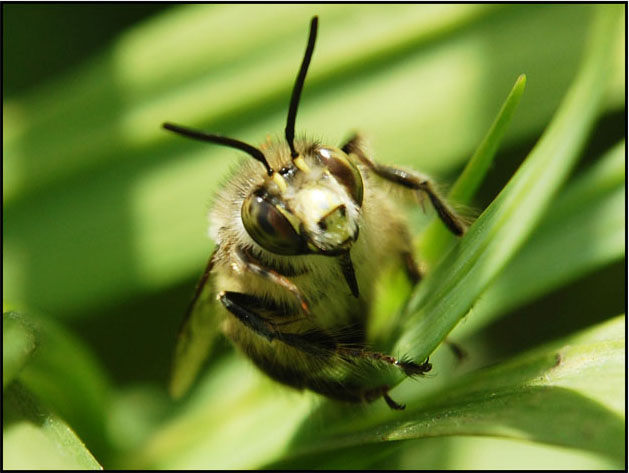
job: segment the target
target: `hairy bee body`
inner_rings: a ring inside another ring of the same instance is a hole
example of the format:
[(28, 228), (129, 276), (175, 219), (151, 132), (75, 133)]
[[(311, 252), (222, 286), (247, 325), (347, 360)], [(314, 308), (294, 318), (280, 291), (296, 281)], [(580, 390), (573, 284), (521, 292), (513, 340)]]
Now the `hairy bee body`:
[(210, 235), (216, 244), (181, 328), (175, 352), (171, 392), (176, 398), (188, 389), (209, 351), (212, 339), (218, 328), (264, 372), (277, 381), (299, 389), (306, 388), (335, 399), (355, 402), (370, 401), (382, 397), (392, 409), (403, 409), (388, 396), (389, 389), (404, 377), (423, 374), (431, 368), (428, 362), (418, 363), (373, 351), (365, 339), (376, 279), (386, 265), (402, 263), (412, 283), (419, 282), (420, 273), (414, 258), (408, 225), (389, 192), (393, 186), (402, 189), (410, 196), (428, 197), (440, 218), (453, 233), (461, 235), (466, 227), (438, 194), (429, 179), (413, 171), (377, 164), (370, 158), (359, 136), (354, 136), (339, 148), (304, 139), (294, 140), (294, 129), (298, 103), (314, 47), (318, 21), (316, 17), (312, 20), (307, 48), (291, 97), (284, 141), (269, 142), (258, 148), (237, 140), (166, 123), (163, 127), (184, 136), (236, 148), (248, 154), (258, 162), (246, 161), (217, 196), (210, 217)]
[[(359, 290), (357, 298), (345, 282), (341, 268), (335, 259), (319, 254), (291, 255), (279, 255), (266, 250), (250, 238), (242, 223), (241, 210), (244, 201), (256, 188), (275, 186), (268, 176), (261, 175), (255, 162), (245, 162), (223, 190), (219, 192), (210, 217), (210, 234), (218, 248), (214, 266), (216, 287), (221, 291), (229, 291), (256, 296), (264, 306), (278, 308), (267, 316), (280, 326), (283, 334), (300, 334), (319, 331), (333, 336), (339, 344), (355, 348), (364, 347), (367, 320), (373, 297), (373, 286), (380, 271), (394, 260), (402, 264), (403, 260), (392, 256), (410, 253), (407, 225), (404, 217), (390, 196), (387, 184), (373, 175), (361, 162), (355, 162), (363, 179), (364, 195), (361, 208), (357, 209), (359, 236), (352, 246), (351, 257)], [(220, 303), (217, 309), (223, 312), (222, 331), (263, 370), (273, 378), (295, 387), (323, 391), (330, 397), (359, 400), (360, 393), (352, 393), (340, 388), (333, 392), (333, 387), (325, 386), (325, 369), (339, 362), (333, 350), (323, 356), (306, 352), (277, 340), (269, 342), (235, 318)], [(266, 268), (286, 277), (295, 285), (309, 309), (309, 314), (304, 314), (298, 298), (288, 290), (272, 281), (250, 271), (241, 263), (236, 253), (238, 248), (243, 248)], [(266, 153), (279, 159), (270, 163), (276, 169), (289, 169), (292, 165), (288, 147), (283, 143), (275, 143)], [(304, 141), (295, 145), (312, 169), (308, 176), (317, 175), (326, 169), (317, 169), (315, 163), (308, 159), (307, 148), (313, 148), (312, 143)], [(304, 182), (296, 182), (295, 187), (302, 187)], [(294, 183), (288, 182), (289, 190)]]

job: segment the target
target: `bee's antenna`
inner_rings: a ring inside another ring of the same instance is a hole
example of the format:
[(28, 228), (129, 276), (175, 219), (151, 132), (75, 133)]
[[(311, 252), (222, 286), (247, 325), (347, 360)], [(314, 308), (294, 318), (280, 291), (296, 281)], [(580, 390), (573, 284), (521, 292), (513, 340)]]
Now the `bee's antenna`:
[(303, 60), (293, 89), (289, 107), (287, 122), (285, 130), (285, 136), (291, 152), (291, 156), (296, 165), (301, 168), (303, 166), (307, 168), (302, 159), (299, 163), (295, 161), (299, 158), (299, 153), (295, 150), (294, 141), (294, 136), (296, 116), (301, 94), (305, 80), (306, 74), (310, 63), (314, 48), (316, 39), (318, 23), (318, 17), (314, 16), (311, 21), (310, 30), (307, 46)]
[(193, 139), (210, 142), (238, 149), (243, 151), (262, 163), (265, 167), (268, 175), (272, 176), (274, 172), (262, 151), (255, 147), (241, 141), (223, 136), (211, 134), (187, 128), (169, 123), (164, 123), (163, 128)]

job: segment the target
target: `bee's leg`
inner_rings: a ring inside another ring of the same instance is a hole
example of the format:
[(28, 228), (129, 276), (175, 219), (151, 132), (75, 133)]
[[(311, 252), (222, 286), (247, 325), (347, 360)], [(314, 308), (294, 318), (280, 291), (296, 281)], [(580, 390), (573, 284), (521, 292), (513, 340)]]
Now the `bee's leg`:
[(320, 330), (311, 330), (298, 334), (281, 332), (277, 327), (282, 324), (275, 323), (270, 317), (264, 317), (263, 313), (274, 315), (282, 314), (284, 316), (289, 315), (279, 307), (267, 302), (256, 296), (234, 292), (226, 291), (220, 293), (218, 297), (227, 310), (233, 314), (239, 321), (259, 335), (264, 337), (270, 342), (276, 339), (309, 354), (316, 353), (333, 352), (336, 347), (336, 342), (334, 338)]
[(388, 390), (382, 392), (382, 396), (385, 401), (390, 408), (394, 410), (404, 410), (406, 406), (404, 405), (406, 404), (400, 404), (396, 402), (389, 396), (388, 391)]
[(392, 166), (383, 165), (376, 163), (366, 156), (360, 146), (360, 138), (356, 135), (349, 140), (341, 149), (347, 153), (354, 153), (359, 159), (364, 164), (379, 176), (389, 181), (393, 182), (409, 189), (415, 190), (423, 192), (427, 195), (440, 218), (452, 233), (456, 235), (462, 235), (465, 231), (466, 227), (461, 218), (452, 210), (451, 210), (446, 202), (438, 193), (429, 179), (416, 172), (405, 170)]
[(399, 360), (392, 356), (377, 352), (373, 352), (365, 350), (340, 347), (337, 348), (337, 352), (348, 360), (369, 359), (385, 362), (388, 364), (396, 366), (403, 370), (406, 375), (411, 377), (418, 375), (422, 375), (432, 370), (432, 365), (428, 359), (420, 364), (406, 360)]
[(244, 248), (237, 246), (235, 252), (237, 257), (247, 270), (268, 280), (278, 285), (283, 287), (289, 291), (297, 298), (304, 313), (309, 314), (309, 307), (298, 287), (285, 276), (272, 269), (265, 267), (258, 261)]
[(383, 386), (367, 390), (363, 392), (361, 396), (362, 400), (369, 403), (373, 401), (382, 397), (389, 407), (394, 410), (404, 410), (406, 406), (403, 404), (398, 403), (392, 399), (388, 393), (391, 387), (388, 386)]
[(408, 278), (412, 285), (416, 285), (422, 279), (422, 272), (413, 252), (413, 247), (412, 240), (408, 228), (404, 225), (398, 225), (394, 228), (400, 239), (399, 247), (401, 248), (399, 250), (404, 269)]
[(459, 363), (463, 361), (467, 358), (468, 354), (467, 353), (461, 346), (447, 338), (443, 341), (448, 347), (454, 355)]
[[(411, 361), (399, 360), (391, 356), (382, 353), (365, 351), (365, 350), (348, 349), (340, 347), (337, 351), (345, 360), (359, 366), (361, 361), (366, 359), (377, 360), (401, 368), (407, 376), (411, 377), (425, 374), (431, 370), (432, 366), (428, 359), (424, 362), (420, 364)], [(362, 400), (369, 402), (382, 397), (390, 408), (396, 410), (404, 410), (406, 405), (398, 403), (391, 398), (388, 393), (390, 387), (385, 385), (376, 388), (364, 390), (357, 389), (358, 397)], [(335, 393), (327, 393), (329, 397), (335, 397)]]
[(404, 266), (405, 271), (409, 279), (414, 286), (422, 279), (422, 274), (418, 264), (412, 252), (410, 251), (403, 251), (401, 255), (403, 260)]
[(235, 315), (237, 319), (250, 329), (259, 335), (264, 336), (267, 340), (272, 341), (276, 336), (276, 331), (268, 321), (251, 310), (248, 306), (253, 303), (257, 302), (258, 299), (244, 294), (232, 292), (220, 292), (218, 298), (228, 311)]

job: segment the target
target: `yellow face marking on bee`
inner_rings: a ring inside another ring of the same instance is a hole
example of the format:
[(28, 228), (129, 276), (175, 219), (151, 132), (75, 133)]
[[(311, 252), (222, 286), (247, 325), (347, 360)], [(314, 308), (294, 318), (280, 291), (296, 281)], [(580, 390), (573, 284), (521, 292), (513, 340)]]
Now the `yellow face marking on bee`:
[(278, 187), (279, 188), (281, 193), (282, 193), (286, 192), (287, 188), (287, 186), (286, 182), (282, 176), (278, 173), (274, 172), (272, 178), (274, 182)]
[(310, 168), (309, 167), (301, 155), (298, 155), (293, 161), (296, 167), (305, 173), (309, 173), (310, 172)]

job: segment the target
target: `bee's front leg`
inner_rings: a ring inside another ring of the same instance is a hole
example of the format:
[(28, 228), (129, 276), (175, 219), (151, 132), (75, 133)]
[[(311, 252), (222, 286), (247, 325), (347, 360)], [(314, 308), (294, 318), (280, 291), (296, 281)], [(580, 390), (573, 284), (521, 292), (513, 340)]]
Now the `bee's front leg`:
[[(226, 291), (220, 293), (218, 297), (223, 306), (249, 329), (271, 342), (277, 340), (307, 353), (328, 353), (336, 348), (336, 342), (333, 337), (320, 330), (311, 329), (303, 333), (284, 333), (277, 328), (283, 323), (277, 321), (279, 313), (283, 318), (292, 314), (283, 312), (280, 308), (255, 296), (236, 292)], [(262, 314), (268, 314), (267, 318)]]
[(239, 246), (234, 250), (237, 257), (247, 270), (284, 288), (291, 292), (299, 302), (301, 309), (305, 314), (309, 314), (309, 308), (307, 303), (301, 292), (297, 286), (285, 276), (269, 268), (264, 267), (249, 251), (242, 247)]
[(363, 151), (360, 145), (360, 137), (355, 134), (341, 149), (348, 154), (352, 153), (356, 155), (360, 161), (368, 167), (376, 174), (382, 178), (407, 188), (425, 193), (429, 198), (432, 204), (440, 218), (452, 233), (460, 236), (465, 232), (466, 226), (460, 217), (451, 209), (443, 198), (438, 193), (429, 179), (416, 172), (402, 169), (397, 167), (379, 164), (370, 159)]

